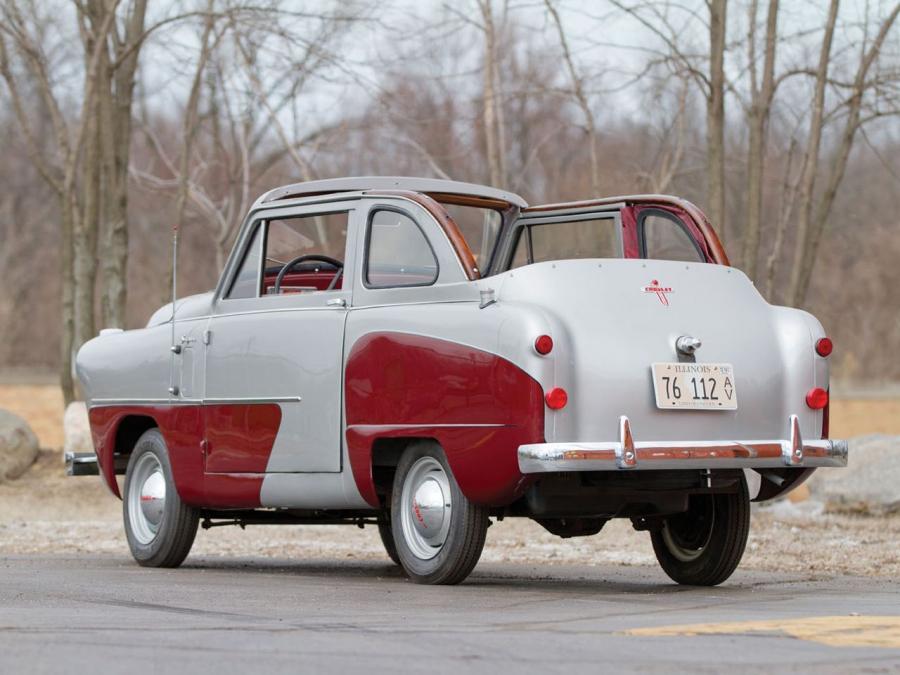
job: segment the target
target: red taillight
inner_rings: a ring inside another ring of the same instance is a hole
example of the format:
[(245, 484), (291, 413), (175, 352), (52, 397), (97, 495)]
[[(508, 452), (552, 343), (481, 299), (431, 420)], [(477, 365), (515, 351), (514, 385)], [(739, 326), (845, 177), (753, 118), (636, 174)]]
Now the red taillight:
[(534, 341), (534, 348), (537, 353), (541, 355), (547, 355), (553, 350), (553, 339), (548, 335), (541, 335)]
[(812, 409), (817, 410), (825, 408), (828, 404), (829, 398), (828, 392), (824, 389), (817, 387), (810, 390), (809, 391), (806, 396), (806, 404)]
[(818, 355), (822, 357), (828, 357), (832, 353), (833, 349), (833, 343), (831, 339), (827, 337), (824, 337), (819, 339), (816, 343), (815, 350)]
[(567, 405), (568, 397), (567, 393), (563, 388), (555, 387), (548, 392), (545, 396), (546, 403), (548, 407), (554, 410), (558, 410), (563, 408)]

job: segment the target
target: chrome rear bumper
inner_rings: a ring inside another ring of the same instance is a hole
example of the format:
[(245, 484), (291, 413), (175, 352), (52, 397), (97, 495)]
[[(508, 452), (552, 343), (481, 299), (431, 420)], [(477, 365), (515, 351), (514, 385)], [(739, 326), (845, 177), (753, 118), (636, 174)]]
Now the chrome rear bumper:
[(553, 472), (682, 469), (818, 467), (843, 467), (847, 465), (848, 449), (847, 442), (839, 440), (820, 440), (804, 441), (800, 435), (799, 420), (795, 414), (789, 417), (789, 436), (788, 440), (710, 441), (663, 441), (635, 442), (628, 418), (622, 415), (619, 420), (619, 440), (606, 442), (526, 444), (518, 447), (518, 462), (521, 473), (526, 474)]

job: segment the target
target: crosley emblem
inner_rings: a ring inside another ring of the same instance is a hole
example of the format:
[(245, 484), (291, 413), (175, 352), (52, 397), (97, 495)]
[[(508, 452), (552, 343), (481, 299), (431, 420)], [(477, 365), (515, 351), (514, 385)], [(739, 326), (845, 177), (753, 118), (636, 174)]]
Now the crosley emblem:
[(656, 294), (660, 301), (664, 306), (668, 306), (669, 304), (668, 294), (674, 292), (671, 286), (662, 286), (658, 280), (654, 279), (650, 284), (642, 288), (643, 292)]

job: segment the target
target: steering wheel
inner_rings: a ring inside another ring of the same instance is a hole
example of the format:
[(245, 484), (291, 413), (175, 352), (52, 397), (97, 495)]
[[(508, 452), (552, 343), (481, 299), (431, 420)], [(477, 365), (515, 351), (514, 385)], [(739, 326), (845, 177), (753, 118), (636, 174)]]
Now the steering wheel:
[(282, 282), (287, 272), (301, 263), (313, 260), (324, 262), (336, 267), (337, 271), (326, 290), (327, 291), (333, 290), (336, 284), (341, 277), (343, 272), (343, 262), (331, 257), (319, 254), (305, 254), (297, 257), (284, 265), (277, 275), (274, 287), (274, 294), (280, 294)]

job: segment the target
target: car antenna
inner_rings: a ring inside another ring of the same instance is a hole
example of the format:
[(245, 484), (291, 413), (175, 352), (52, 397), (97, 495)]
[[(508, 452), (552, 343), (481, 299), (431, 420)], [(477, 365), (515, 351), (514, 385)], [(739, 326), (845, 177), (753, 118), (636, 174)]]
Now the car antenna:
[(176, 342), (176, 329), (175, 322), (177, 291), (177, 259), (179, 235), (179, 226), (177, 220), (173, 225), (172, 268), (172, 305), (171, 328), (171, 341), (170, 350), (171, 354), (170, 381), (169, 393), (173, 396), (179, 395), (179, 390), (175, 382), (175, 376), (176, 369), (175, 356), (181, 352), (181, 347)]

